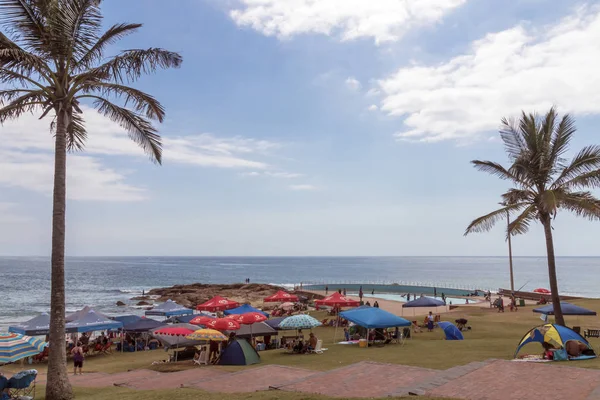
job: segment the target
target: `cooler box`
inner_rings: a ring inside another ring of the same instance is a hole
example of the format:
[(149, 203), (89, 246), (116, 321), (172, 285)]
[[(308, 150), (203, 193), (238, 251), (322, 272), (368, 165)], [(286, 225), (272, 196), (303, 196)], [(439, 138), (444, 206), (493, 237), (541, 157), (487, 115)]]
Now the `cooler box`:
[(359, 339), (359, 347), (364, 348), (368, 347), (368, 344), (366, 339)]

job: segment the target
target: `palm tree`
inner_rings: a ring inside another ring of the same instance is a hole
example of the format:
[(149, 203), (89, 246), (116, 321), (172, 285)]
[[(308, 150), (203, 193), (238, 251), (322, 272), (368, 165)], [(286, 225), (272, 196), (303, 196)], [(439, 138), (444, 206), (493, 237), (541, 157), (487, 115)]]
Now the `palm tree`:
[(587, 190), (600, 187), (600, 146), (587, 146), (580, 150), (569, 163), (564, 157), (569, 149), (569, 144), (576, 130), (573, 118), (566, 114), (560, 119), (553, 107), (545, 116), (540, 117), (535, 114), (522, 114), (519, 120), (503, 119), (500, 133), (511, 164), (508, 168), (491, 161), (471, 161), (477, 169), (511, 182), (513, 187), (502, 195), (506, 205), (499, 209), (476, 219), (468, 226), (465, 233), (489, 231), (496, 222), (505, 218), (507, 213), (516, 216), (508, 227), (508, 235), (526, 233), (533, 222), (540, 222), (544, 229), (547, 253), (548, 272), (556, 323), (564, 326), (564, 319), (560, 305), (556, 268), (552, 222), (560, 208), (570, 211), (579, 216), (593, 220), (600, 220), (600, 201)]
[[(154, 97), (126, 85), (143, 75), (161, 68), (179, 67), (182, 61), (179, 54), (156, 48), (126, 50), (115, 56), (106, 59), (104, 54), (108, 46), (139, 29), (142, 25), (125, 23), (114, 25), (101, 33), (102, 16), (99, 7), (100, 0), (0, 0), (0, 83), (8, 84), (10, 88), (0, 91), (0, 123), (17, 118), (27, 112), (41, 112), (41, 117), (52, 116), (51, 126), (54, 132), (55, 154), (53, 200), (51, 272), (51, 314), (50, 341), (55, 344), (50, 352), (46, 396), (48, 400), (71, 399), (72, 395), (66, 368), (66, 353), (63, 346), (65, 329), (65, 300), (64, 265), (67, 151), (83, 150), (87, 136), (82, 109), (82, 101), (95, 107), (98, 112), (121, 125), (154, 162), (161, 164), (161, 140), (150, 120), (163, 121), (165, 110)], [(114, 99), (123, 99), (124, 106), (115, 105)]]

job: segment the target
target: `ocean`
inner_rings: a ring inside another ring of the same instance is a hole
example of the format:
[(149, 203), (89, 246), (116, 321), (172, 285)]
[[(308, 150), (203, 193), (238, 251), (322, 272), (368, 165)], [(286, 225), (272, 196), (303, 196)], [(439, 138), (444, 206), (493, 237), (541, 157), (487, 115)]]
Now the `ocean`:
[[(228, 283), (243, 282), (247, 277), (254, 283), (268, 283), (291, 286), (300, 282), (318, 284), (386, 284), (395, 283), (414, 286), (434, 286), (441, 288), (496, 290), (509, 287), (507, 257), (76, 257), (70, 257), (66, 263), (67, 309), (70, 313), (86, 305), (109, 314), (140, 313), (132, 307), (117, 307), (116, 302), (120, 300), (128, 304), (131, 297), (153, 288), (198, 282), (205, 283)], [(40, 313), (49, 311), (50, 273), (50, 258), (38, 257), (0, 257), (0, 330), (4, 330), (9, 324), (27, 320)], [(557, 259), (560, 293), (587, 297), (600, 297), (600, 257), (566, 257)], [(515, 287), (527, 290), (548, 286), (546, 259), (542, 257), (514, 257)]]

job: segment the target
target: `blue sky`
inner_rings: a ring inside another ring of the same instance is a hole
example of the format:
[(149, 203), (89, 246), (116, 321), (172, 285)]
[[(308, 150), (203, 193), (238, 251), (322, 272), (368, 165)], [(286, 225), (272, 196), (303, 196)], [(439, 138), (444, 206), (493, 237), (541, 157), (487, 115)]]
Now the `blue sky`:
[[(595, 2), (531, 0), (498, 3), (492, 0), (381, 0), (369, 3), (363, 0), (197, 0), (178, 0), (177, 5), (157, 0), (134, 0), (103, 3), (106, 26), (119, 22), (142, 22), (143, 30), (112, 47), (111, 54), (125, 48), (161, 47), (180, 52), (184, 58), (182, 69), (158, 72), (139, 81), (135, 86), (156, 96), (167, 108), (167, 120), (159, 129), (165, 141), (164, 166), (154, 166), (127, 140), (123, 130), (86, 108), (90, 140), (87, 152), (69, 156), (68, 255), (505, 255), (502, 228), (465, 238), (461, 234), (472, 219), (493, 209), (507, 184), (471, 169), (470, 159), (506, 160), (496, 132), (501, 118), (526, 110), (543, 112), (553, 104), (577, 117), (579, 132), (572, 146), (599, 143), (600, 79), (595, 69), (600, 59), (600, 9)], [(4, 142), (0, 149), (0, 255), (47, 255), (50, 249), (51, 185), (51, 141), (46, 122), (29, 115), (0, 129)], [(600, 225), (560, 213), (555, 225), (556, 245), (558, 255), (596, 255)], [(516, 255), (540, 255), (545, 253), (542, 230), (534, 228), (528, 235), (515, 239)]]

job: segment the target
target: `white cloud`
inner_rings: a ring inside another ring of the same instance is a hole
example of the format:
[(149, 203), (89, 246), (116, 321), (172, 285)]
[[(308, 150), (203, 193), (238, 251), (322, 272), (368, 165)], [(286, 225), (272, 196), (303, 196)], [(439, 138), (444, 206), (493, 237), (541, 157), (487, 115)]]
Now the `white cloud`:
[(397, 134), (399, 138), (409, 140), (432, 141), (473, 138), (483, 131), (496, 130), (501, 117), (515, 115), (522, 110), (543, 112), (552, 105), (558, 105), (561, 111), (581, 114), (600, 113), (600, 75), (596, 69), (600, 59), (600, 7), (580, 9), (555, 25), (538, 30), (528, 29), (522, 26), (491, 34), (473, 43), (469, 52), (434, 66), (414, 66), (402, 68), (395, 74), (379, 82), (384, 97), (380, 108), (391, 115), (406, 116), (404, 123), (407, 129)]
[[(116, 155), (146, 158), (145, 154), (128, 136), (124, 129), (100, 115), (94, 109), (84, 108), (85, 118), (89, 136), (85, 152), (68, 155), (68, 198), (79, 200), (126, 201), (142, 200), (147, 196), (145, 190), (126, 183), (126, 176), (102, 165), (102, 159), (96, 156)], [(26, 114), (17, 120), (7, 122), (1, 127), (2, 145), (0, 152), (0, 185), (15, 186), (40, 192), (50, 194), (52, 190), (53, 159), (52, 155), (53, 145), (52, 135), (49, 131), (49, 119), (39, 120), (36, 115)], [(272, 166), (265, 160), (271, 152), (280, 148), (281, 144), (270, 141), (239, 137), (222, 138), (206, 133), (194, 135), (163, 138), (163, 162), (165, 166), (173, 164), (184, 164), (206, 167), (237, 169), (269, 170)], [(148, 162), (146, 168), (157, 168)], [(282, 172), (273, 171), (274, 176)]]
[[(138, 201), (146, 198), (146, 191), (124, 182), (126, 177), (110, 168), (104, 167), (96, 158), (84, 156), (72, 155), (68, 157), (67, 178), (67, 195), (69, 199), (76, 200), (121, 201)], [(30, 153), (1, 150), (0, 155), (0, 185), (23, 188), (48, 195), (52, 195), (53, 179), (53, 155), (43, 153)]]
[(241, 176), (252, 177), (264, 176), (267, 177), (279, 178), (290, 179), (302, 177), (304, 176), (304, 174), (287, 172), (281, 171), (253, 171), (249, 172), (243, 172), (240, 174)]
[(290, 184), (289, 189), (296, 191), (313, 191), (318, 189), (316, 186), (308, 184), (297, 184), (295, 185), (291, 185)]
[(363, 37), (373, 38), (376, 43), (398, 41), (405, 33), (414, 28), (438, 22), (448, 13), (465, 3), (466, 0), (314, 0), (239, 0), (239, 6), (230, 12), (231, 17), (239, 26), (248, 26), (268, 36), (276, 36), (280, 38), (287, 38), (300, 34), (312, 33), (338, 37), (343, 41), (352, 40)]
[(369, 106), (368, 109), (370, 111), (377, 111), (379, 109), (377, 105), (373, 104)]
[(347, 88), (348, 88), (351, 90), (357, 91), (361, 89), (362, 85), (361, 84), (356, 78), (352, 77), (348, 77), (345, 82)]

